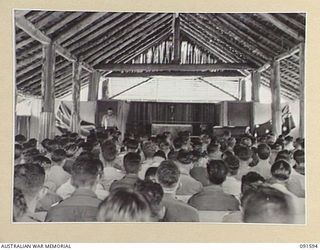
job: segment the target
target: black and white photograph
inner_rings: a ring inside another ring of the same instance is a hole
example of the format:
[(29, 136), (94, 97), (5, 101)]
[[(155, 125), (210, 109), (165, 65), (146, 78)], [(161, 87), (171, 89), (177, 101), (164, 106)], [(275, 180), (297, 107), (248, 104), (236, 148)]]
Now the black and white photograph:
[(303, 12), (197, 12), (116, 12), (33, 9), (13, 9), (14, 105), (14, 136), (13, 147), (11, 223), (119, 223), (171, 223), (256, 224), (291, 224), (306, 225), (306, 187), (305, 178), (309, 170), (305, 166), (305, 53), (307, 13)]

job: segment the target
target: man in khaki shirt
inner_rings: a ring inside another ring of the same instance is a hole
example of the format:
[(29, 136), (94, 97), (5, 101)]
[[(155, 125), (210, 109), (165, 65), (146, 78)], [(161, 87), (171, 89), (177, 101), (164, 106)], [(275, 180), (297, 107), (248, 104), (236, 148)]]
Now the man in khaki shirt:
[(114, 116), (113, 110), (112, 108), (108, 108), (107, 113), (108, 114), (103, 115), (102, 119), (101, 126), (106, 129), (109, 128), (118, 128), (117, 118), (115, 114)]

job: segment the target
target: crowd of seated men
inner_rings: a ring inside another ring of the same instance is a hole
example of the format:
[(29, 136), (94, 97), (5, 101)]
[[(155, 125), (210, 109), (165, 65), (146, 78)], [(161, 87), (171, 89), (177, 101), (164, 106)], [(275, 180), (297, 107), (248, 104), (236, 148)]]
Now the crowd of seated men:
[(248, 134), (234, 138), (228, 130), (219, 138), (204, 133), (199, 137), (191, 137), (189, 132), (182, 131), (175, 138), (168, 132), (151, 137), (129, 133), (124, 136), (124, 140), (120, 141), (120, 133), (112, 128), (102, 131), (92, 131), (85, 139), (76, 133), (67, 133), (39, 142), (35, 139), (27, 140), (22, 134), (15, 137), (14, 165), (13, 222), (182, 222), (264, 223), (287, 224), (304, 223), (305, 174), (304, 139), (270, 134), (256, 138)]

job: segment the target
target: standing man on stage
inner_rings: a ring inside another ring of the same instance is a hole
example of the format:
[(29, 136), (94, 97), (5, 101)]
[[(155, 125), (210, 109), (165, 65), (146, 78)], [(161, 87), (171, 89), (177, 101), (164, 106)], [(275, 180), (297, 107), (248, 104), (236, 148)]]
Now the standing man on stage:
[(101, 124), (103, 128), (107, 129), (110, 128), (118, 129), (118, 127), (117, 118), (115, 114), (114, 116), (113, 109), (108, 107), (107, 114), (103, 115)]

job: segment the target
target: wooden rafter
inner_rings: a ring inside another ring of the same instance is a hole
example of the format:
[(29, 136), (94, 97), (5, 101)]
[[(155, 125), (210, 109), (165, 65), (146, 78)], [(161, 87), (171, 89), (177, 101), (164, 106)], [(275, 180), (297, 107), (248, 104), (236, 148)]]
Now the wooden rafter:
[(107, 71), (128, 71), (132, 72), (155, 71), (172, 71), (187, 72), (191, 71), (195, 72), (200, 71), (225, 70), (242, 70), (246, 69), (249, 70), (253, 69), (252, 65), (247, 64), (243, 63), (218, 63), (216, 64), (100, 64), (94, 67), (95, 69)]
[(304, 39), (298, 32), (287, 25), (281, 21), (271, 14), (267, 13), (260, 13), (259, 15), (263, 17), (266, 20), (270, 22), (275, 26), (295, 39), (299, 41), (303, 41)]

